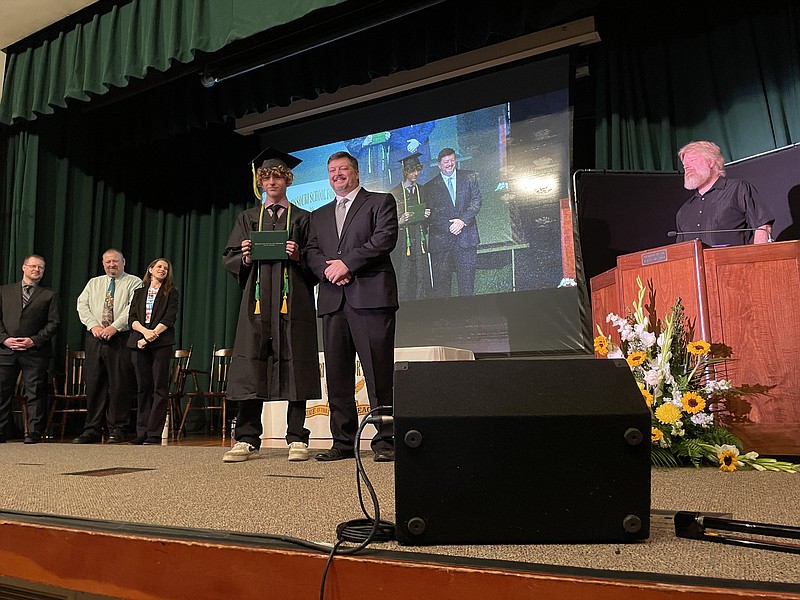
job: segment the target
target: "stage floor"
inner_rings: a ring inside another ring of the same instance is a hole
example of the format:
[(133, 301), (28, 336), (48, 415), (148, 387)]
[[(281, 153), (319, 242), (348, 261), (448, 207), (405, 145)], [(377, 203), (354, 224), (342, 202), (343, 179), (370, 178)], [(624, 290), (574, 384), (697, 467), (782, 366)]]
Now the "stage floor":
[[(362, 517), (357, 494), (355, 461), (288, 463), (285, 449), (266, 449), (246, 463), (226, 464), (221, 461), (225, 448), (182, 445), (148, 446), (116, 445), (77, 445), (51, 442), (33, 445), (11, 442), (0, 445), (3, 484), (0, 488), (0, 510), (119, 523), (120, 532), (129, 524), (146, 535), (147, 526), (218, 532), (223, 540), (226, 532), (283, 536), (334, 545), (337, 524)], [(373, 544), (367, 552), (371, 556), (483, 566), (503, 564), (505, 568), (551, 572), (574, 572), (592, 576), (752, 589), (800, 595), (800, 555), (745, 548), (677, 538), (671, 525), (654, 518), (649, 540), (630, 544), (551, 544), (440, 546), (410, 547), (391, 542)], [(724, 473), (712, 468), (694, 469), (652, 470), (652, 509), (663, 511), (682, 510), (731, 514), (736, 519), (800, 527), (800, 474), (746, 472)], [(363, 453), (365, 469), (377, 492), (382, 520), (394, 521), (393, 463), (374, 463), (370, 452)]]

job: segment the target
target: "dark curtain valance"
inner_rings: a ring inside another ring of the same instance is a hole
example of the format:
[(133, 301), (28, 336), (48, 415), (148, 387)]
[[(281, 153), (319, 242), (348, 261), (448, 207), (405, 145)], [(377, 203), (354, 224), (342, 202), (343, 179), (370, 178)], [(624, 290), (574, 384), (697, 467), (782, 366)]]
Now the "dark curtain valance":
[[(66, 106), (68, 100), (88, 101), (93, 95), (104, 95), (112, 87), (125, 88), (132, 79), (143, 79), (151, 70), (165, 72), (175, 63), (190, 63), (198, 52), (214, 52), (233, 42), (297, 19), (317, 9), (339, 4), (345, 0), (294, 0), (290, 2), (255, 0), (132, 0), (126, 3), (115, 3), (111, 8), (33, 45), (19, 44), (9, 52), (3, 101), (0, 107), (0, 122), (8, 124), (20, 120), (31, 120), (40, 115), (53, 113), (55, 108)], [(96, 10), (104, 10), (103, 3)]]

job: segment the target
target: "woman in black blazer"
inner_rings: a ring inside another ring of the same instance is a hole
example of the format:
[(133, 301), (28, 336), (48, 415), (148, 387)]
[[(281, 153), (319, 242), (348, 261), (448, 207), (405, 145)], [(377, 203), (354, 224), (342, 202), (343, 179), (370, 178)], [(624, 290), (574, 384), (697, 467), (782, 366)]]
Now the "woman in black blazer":
[(160, 444), (168, 408), (169, 368), (175, 342), (174, 325), (179, 305), (179, 293), (173, 282), (172, 266), (167, 259), (159, 258), (151, 262), (143, 279), (143, 286), (134, 292), (129, 311), (129, 324), (132, 331), (127, 345), (133, 349), (133, 361), (138, 385), (137, 406), (137, 437), (130, 443), (151, 445)]

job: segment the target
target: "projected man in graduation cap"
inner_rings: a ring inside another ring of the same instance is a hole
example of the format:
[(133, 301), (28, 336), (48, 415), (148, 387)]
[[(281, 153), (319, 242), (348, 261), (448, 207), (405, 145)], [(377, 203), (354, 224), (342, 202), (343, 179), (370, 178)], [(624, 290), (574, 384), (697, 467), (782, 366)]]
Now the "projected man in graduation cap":
[(391, 256), (397, 276), (399, 301), (416, 300), (432, 297), (432, 287), (428, 248), (428, 225), (431, 210), (426, 204), (418, 179), (424, 169), (420, 161), (420, 153), (416, 152), (398, 161), (402, 168), (403, 181), (390, 191), (396, 200), (399, 228), (397, 245)]
[[(239, 403), (235, 433), (236, 444), (223, 456), (223, 462), (239, 462), (247, 460), (259, 450), (262, 431), (261, 415), (264, 401), (288, 400), (286, 441), (289, 445), (289, 461), (308, 460), (309, 430), (304, 427), (307, 400), (321, 398), (315, 309), (313, 290), (317, 280), (306, 266), (305, 255), (310, 213), (289, 203), (285, 192), (293, 180), (292, 168), (300, 163), (300, 159), (268, 147), (253, 161), (255, 190), (260, 192), (260, 205), (240, 213), (229, 237), (223, 261), (226, 268), (237, 280), (243, 291), (227, 388), (228, 399)], [(266, 238), (263, 249), (253, 243), (255, 237)], [(257, 172), (254, 167), (258, 158), (264, 159)], [(263, 236), (253, 232), (275, 232)]]

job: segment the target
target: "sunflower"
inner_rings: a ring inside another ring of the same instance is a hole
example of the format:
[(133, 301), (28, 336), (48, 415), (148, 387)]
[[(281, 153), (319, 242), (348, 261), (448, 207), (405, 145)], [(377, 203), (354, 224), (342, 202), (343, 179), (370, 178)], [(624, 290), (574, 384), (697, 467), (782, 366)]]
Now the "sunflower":
[(696, 341), (690, 342), (687, 346), (688, 352), (694, 355), (706, 355), (710, 350), (710, 344), (702, 339)]
[(606, 337), (601, 335), (594, 338), (594, 351), (600, 355), (605, 356), (609, 351), (609, 341)]
[(646, 388), (643, 383), (637, 382), (640, 391), (648, 407), (652, 407), (653, 401), (654, 400), (653, 396)]
[(655, 444), (659, 442), (663, 439), (663, 432), (659, 429), (654, 427), (652, 428), (651, 429), (651, 441), (654, 445)]
[(634, 351), (629, 354), (626, 359), (627, 363), (632, 367), (639, 366), (643, 364), (646, 358), (646, 354), (641, 351)]
[(690, 414), (696, 414), (704, 410), (706, 403), (705, 399), (695, 392), (685, 392), (681, 398), (681, 402), (685, 411)]
[(736, 471), (737, 467), (743, 466), (742, 462), (738, 460), (739, 456), (739, 451), (737, 447), (732, 445), (724, 445), (720, 446), (714, 446), (720, 465), (720, 470), (730, 472)]
[(681, 412), (679, 408), (673, 404), (669, 403), (664, 403), (656, 409), (655, 414), (656, 418), (663, 424), (671, 424), (680, 420)]

